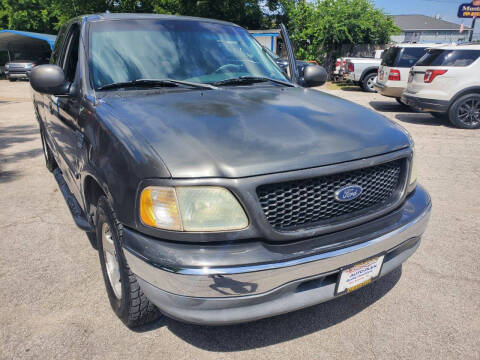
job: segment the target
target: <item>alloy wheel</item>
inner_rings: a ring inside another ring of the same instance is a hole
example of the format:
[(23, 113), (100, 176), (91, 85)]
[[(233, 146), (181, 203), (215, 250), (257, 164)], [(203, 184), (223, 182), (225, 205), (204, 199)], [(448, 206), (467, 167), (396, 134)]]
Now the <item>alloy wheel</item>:
[(102, 228), (102, 244), (106, 268), (108, 277), (112, 288), (117, 299), (122, 299), (122, 287), (119, 264), (117, 257), (115, 246), (110, 228), (107, 223), (103, 223)]
[(374, 84), (376, 80), (377, 77), (369, 77), (367, 81), (367, 86), (371, 91), (375, 90), (374, 88)]
[(469, 127), (478, 127), (480, 124), (480, 100), (476, 97), (472, 97), (465, 100), (458, 106), (457, 111), (457, 117), (458, 121), (464, 124)]

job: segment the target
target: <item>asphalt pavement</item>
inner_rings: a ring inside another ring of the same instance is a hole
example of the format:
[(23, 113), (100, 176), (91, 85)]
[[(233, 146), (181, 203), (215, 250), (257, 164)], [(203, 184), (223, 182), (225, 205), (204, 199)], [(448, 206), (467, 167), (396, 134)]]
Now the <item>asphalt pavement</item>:
[(414, 113), (391, 100), (376, 94), (367, 94), (352, 86), (332, 91), (323, 86), (321, 90), (346, 98), (378, 111), (408, 129), (416, 142), (420, 182), (429, 190), (433, 200), (433, 211), (430, 223), (419, 250), (399, 269), (375, 283), (342, 298), (292, 313), (247, 324), (223, 327), (205, 327), (185, 324), (166, 318), (135, 332), (126, 328), (111, 310), (105, 291), (97, 253), (90, 245), (85, 234), (76, 227), (53, 177), (45, 168), (37, 124), (34, 118), (28, 82), (0, 82), (0, 359), (322, 359), (480, 359), (480, 130), (470, 131), (457, 129), (427, 114)]

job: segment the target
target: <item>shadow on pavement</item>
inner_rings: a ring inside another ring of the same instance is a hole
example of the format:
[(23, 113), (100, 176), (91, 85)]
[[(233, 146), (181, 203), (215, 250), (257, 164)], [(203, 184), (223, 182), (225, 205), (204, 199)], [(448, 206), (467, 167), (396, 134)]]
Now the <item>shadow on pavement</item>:
[(0, 167), (0, 184), (2, 183), (6, 183), (12, 181), (13, 181), (18, 178), (20, 174), (19, 173), (18, 171), (2, 171), (1, 166)]
[(354, 92), (363, 92), (363, 90), (359, 87), (361, 86), (353, 85), (349, 85), (345, 86), (341, 86), (341, 90), (343, 91)]
[(394, 100), (392, 101), (370, 101), (369, 103), (371, 107), (380, 112), (397, 112), (416, 113), (415, 111), (407, 106), (400, 104)]
[(395, 115), (395, 118), (400, 121), (405, 123), (435, 126), (442, 126), (453, 127), (450, 122), (446, 119), (441, 119), (434, 117), (429, 114), (423, 113), (414, 113), (412, 114), (399, 114)]
[(30, 158), (38, 156), (42, 153), (43, 149), (39, 148), (13, 153), (11, 152), (6, 155), (4, 151), (13, 145), (28, 142), (35, 140), (38, 135), (38, 127), (31, 125), (24, 125), (22, 126), (14, 126), (0, 127), (0, 152), (2, 152), (0, 159), (0, 183), (4, 183), (12, 181), (19, 177), (20, 173), (19, 171), (4, 171), (1, 166), (5, 163), (11, 163), (19, 161), (26, 158)]
[(211, 327), (186, 324), (167, 318), (163, 318), (151, 325), (135, 330), (141, 332), (154, 330), (166, 325), (171, 332), (192, 345), (208, 351), (223, 352), (239, 351), (265, 347), (305, 336), (328, 328), (349, 319), (379, 300), (395, 286), (401, 277), (402, 271), (401, 266), (376, 282), (347, 296), (344, 296), (334, 300), (295, 312), (257, 321), (251, 323), (218, 327)]

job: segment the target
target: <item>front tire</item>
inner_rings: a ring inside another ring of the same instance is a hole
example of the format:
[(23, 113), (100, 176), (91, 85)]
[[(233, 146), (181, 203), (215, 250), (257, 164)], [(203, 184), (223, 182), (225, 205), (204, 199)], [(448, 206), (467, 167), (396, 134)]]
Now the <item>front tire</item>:
[(361, 83), (361, 86), (364, 91), (373, 93), (377, 92), (374, 87), (375, 79), (377, 78), (377, 74), (375, 73), (368, 73), (364, 78)]
[(463, 96), (456, 100), (451, 107), (448, 114), (451, 123), (455, 126), (459, 128), (468, 129), (480, 129), (480, 94), (475, 93), (471, 93)]
[(141, 326), (156, 320), (160, 315), (159, 310), (148, 299), (140, 288), (135, 275), (131, 271), (123, 254), (122, 247), (123, 226), (119, 223), (111, 206), (105, 196), (101, 196), (98, 203), (96, 227), (99, 257), (107, 293), (111, 306), (117, 316), (130, 328)]

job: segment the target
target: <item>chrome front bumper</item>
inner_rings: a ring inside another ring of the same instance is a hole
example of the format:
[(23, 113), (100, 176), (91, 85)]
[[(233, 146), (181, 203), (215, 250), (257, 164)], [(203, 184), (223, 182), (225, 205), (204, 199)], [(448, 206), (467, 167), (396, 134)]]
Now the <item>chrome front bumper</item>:
[(426, 229), (431, 209), (430, 199), (423, 188), (419, 187), (401, 208), (399, 221), (402, 225), (388, 232), (378, 236), (374, 233), (369, 240), (335, 250), (279, 262), (257, 263), (246, 265), (222, 267), (205, 265), (195, 267), (164, 265), (147, 261), (130, 249), (124, 246), (124, 253), (131, 269), (138, 279), (142, 289), (150, 300), (158, 306), (161, 311), (174, 318), (191, 323), (217, 325), (251, 321), (291, 311), (323, 302), (334, 298), (336, 280), (342, 268), (380, 254), (385, 254), (384, 264), (380, 276), (383, 276), (403, 263), (419, 246), (421, 236)]
[(21, 79), (28, 78), (28, 76), (27, 72), (10, 72), (6, 71), (5, 74), (6, 76), (10, 78)]

